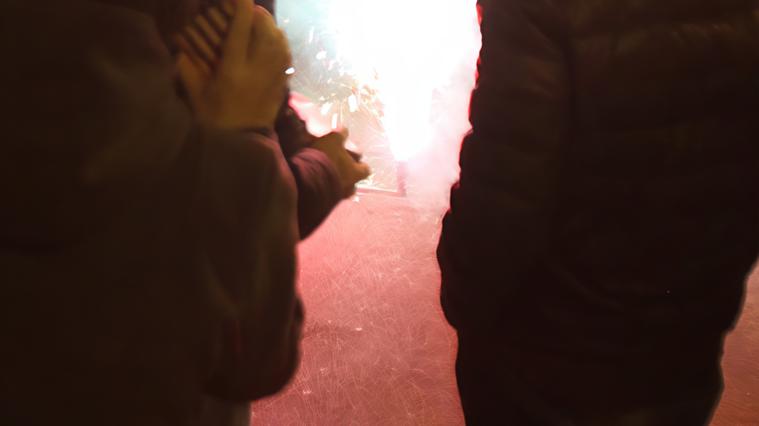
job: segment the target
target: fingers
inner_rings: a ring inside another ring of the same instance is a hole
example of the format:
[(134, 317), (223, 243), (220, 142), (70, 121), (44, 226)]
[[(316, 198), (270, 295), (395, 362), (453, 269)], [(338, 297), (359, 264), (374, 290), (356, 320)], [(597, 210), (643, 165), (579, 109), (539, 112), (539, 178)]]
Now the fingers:
[(271, 13), (267, 9), (262, 6), (256, 5), (253, 2), (255, 11), (254, 10), (255, 15), (256, 15), (254, 19), (264, 19), (271, 22), (274, 27), (276, 27), (276, 21)]
[(346, 198), (351, 196), (355, 194), (357, 189), (357, 184), (363, 180), (368, 178), (371, 174), (371, 169), (367, 164), (363, 163), (354, 163), (350, 171), (350, 175), (348, 178), (346, 187), (344, 189), (344, 195)]
[(265, 44), (273, 42), (280, 42), (284, 40), (284, 33), (279, 29), (273, 16), (264, 8), (260, 6), (256, 6), (253, 15), (253, 27), (254, 35), (258, 44)]
[(327, 138), (334, 142), (332, 143), (337, 143), (343, 146), (347, 140), (349, 136), (349, 132), (347, 128), (339, 128), (325, 136)]
[[(227, 20), (231, 20), (232, 16), (234, 16), (236, 8), (240, 0), (223, 0), (220, 4), (220, 11), (227, 16)], [(255, 5), (255, 2), (253, 0), (249, 0), (251, 4)]]
[(214, 43), (211, 35), (206, 34), (205, 31), (200, 31), (193, 26), (187, 26), (183, 32), (185, 40), (195, 55), (204, 61), (208, 63), (209, 67), (214, 67), (218, 59), (214, 46), (219, 44)]
[(194, 24), (195, 28), (201, 33), (204, 39), (213, 49), (215, 54), (223, 42), (222, 38), (222, 34), (224, 34), (225, 30), (224, 28), (211, 23), (211, 20), (205, 14), (200, 14), (195, 17)]
[(361, 162), (363, 155), (360, 153), (355, 152), (349, 149), (346, 149), (346, 150), (351, 157), (352, 157), (354, 161), (359, 162)]
[(181, 52), (177, 58), (177, 67), (180, 78), (192, 103), (196, 105), (196, 102), (201, 96), (205, 82), (207, 79), (207, 74), (192, 60), (188, 54)]
[(343, 196), (348, 197), (355, 193), (357, 183), (367, 178), (371, 175), (371, 169), (367, 164), (360, 161), (361, 156), (345, 148), (345, 143), (349, 134), (348, 129), (341, 128), (317, 139), (313, 147), (325, 153), (336, 167), (341, 185)]
[(317, 139), (316, 144), (321, 146), (328, 147), (336, 152), (338, 152), (344, 148), (345, 143), (347, 139), (347, 133), (342, 133), (339, 131), (334, 131), (322, 136)]
[(231, 17), (216, 7), (212, 7), (205, 12), (205, 17), (209, 25), (213, 27), (216, 33), (220, 35), (224, 35), (228, 32), (229, 28), (229, 24)]
[(195, 62), (203, 61), (207, 65), (200, 67), (214, 69), (220, 58), (221, 52), (221, 46), (229, 25), (229, 19), (216, 7), (212, 7), (197, 15), (191, 24), (187, 25), (175, 39), (179, 47)]
[(287, 38), (284, 32), (277, 27), (276, 22), (272, 15), (263, 7), (257, 6), (255, 11), (253, 27), (254, 35), (254, 40), (251, 47), (251, 55), (262, 54), (269, 58), (269, 62), (274, 71), (284, 73), (287, 79), (291, 76), (286, 72), (292, 66), (292, 59)]
[(343, 140), (346, 141), (349, 137), (350, 133), (348, 128), (342, 127), (337, 129), (336, 129), (334, 133), (341, 135)]
[(369, 165), (365, 163), (356, 163), (354, 170), (354, 177), (357, 183), (358, 182), (367, 178), (372, 174), (371, 169)]
[(179, 47), (182, 53), (179, 58), (183, 57), (181, 65), (184, 66), (193, 65), (198, 73), (208, 76), (212, 73), (212, 64), (199, 55), (198, 50), (192, 46), (192, 45), (184, 35), (179, 35), (175, 37), (175, 41)]
[(228, 61), (231, 66), (235, 66), (244, 63), (247, 59), (250, 40), (253, 27), (254, 13), (254, 8), (253, 3), (247, 0), (236, 0), (236, 8), (229, 29), (229, 33), (223, 47), (223, 54), (226, 63)]

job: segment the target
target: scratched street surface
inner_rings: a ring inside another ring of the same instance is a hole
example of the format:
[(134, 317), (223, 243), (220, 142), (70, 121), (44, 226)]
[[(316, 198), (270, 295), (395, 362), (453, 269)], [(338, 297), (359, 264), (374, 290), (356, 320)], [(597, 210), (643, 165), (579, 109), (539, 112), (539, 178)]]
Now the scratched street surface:
[[(302, 346), (303, 358), (299, 372), (289, 387), (277, 396), (253, 405), (253, 425), (294, 425), (464, 425), (456, 390), (453, 366), (456, 346), (455, 335), (445, 322), (438, 304), (439, 275), (434, 256), (442, 209), (425, 207), (423, 202), (381, 195), (364, 195), (357, 201), (343, 203), (319, 232), (302, 245), (300, 288), (307, 314)], [(725, 358), (726, 388), (722, 404), (713, 424), (718, 426), (759, 425), (759, 276), (755, 274), (751, 282), (744, 316), (737, 330), (728, 341)]]

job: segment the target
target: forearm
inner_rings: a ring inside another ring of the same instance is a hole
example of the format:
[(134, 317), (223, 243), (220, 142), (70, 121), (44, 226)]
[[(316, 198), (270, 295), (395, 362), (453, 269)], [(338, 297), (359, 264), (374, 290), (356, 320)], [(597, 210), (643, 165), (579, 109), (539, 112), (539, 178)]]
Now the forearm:
[(301, 240), (307, 238), (328, 216), (338, 203), (342, 200), (342, 196), (339, 179), (334, 166), (324, 153), (315, 149), (308, 148), (302, 150), (295, 155), (289, 158), (288, 162), (296, 183), (298, 194), (298, 220)]
[(298, 193), (298, 220), (301, 238), (306, 238), (324, 221), (335, 207), (343, 198), (337, 170), (331, 160), (322, 152), (311, 148), (316, 138), (308, 132), (306, 124), (298, 115), (293, 108), (285, 104), (278, 117), (275, 127), (279, 142), (295, 180)]
[(209, 393), (228, 400), (247, 401), (270, 395), (286, 384), (297, 367), (302, 312), (295, 288), (296, 245), (298, 238), (295, 211), (296, 205), (294, 185), (286, 164), (275, 142), (256, 134), (249, 134), (247, 139), (227, 140), (213, 146), (207, 144), (200, 175), (198, 206), (196, 213), (207, 225), (200, 224), (201, 240), (208, 253), (219, 286), (218, 291), (228, 303), (231, 314), (225, 324), (224, 349), (207, 388)]

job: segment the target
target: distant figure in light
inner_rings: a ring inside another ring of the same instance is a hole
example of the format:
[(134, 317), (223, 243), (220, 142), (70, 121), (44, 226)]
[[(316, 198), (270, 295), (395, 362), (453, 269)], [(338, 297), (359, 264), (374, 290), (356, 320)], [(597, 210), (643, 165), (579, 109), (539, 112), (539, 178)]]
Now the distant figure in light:
[(759, 251), (759, 52), (756, 2), (701, 1), (480, 0), (482, 40), (478, 85), (471, 100), (471, 131), (462, 144), (460, 181), (451, 191), (451, 209), (445, 219), (438, 254), (442, 272), (442, 303), (447, 317), (458, 333), (457, 380), (468, 425), (705, 425), (711, 417), (722, 390), (720, 363), (724, 337), (735, 323), (745, 289), (745, 279)]

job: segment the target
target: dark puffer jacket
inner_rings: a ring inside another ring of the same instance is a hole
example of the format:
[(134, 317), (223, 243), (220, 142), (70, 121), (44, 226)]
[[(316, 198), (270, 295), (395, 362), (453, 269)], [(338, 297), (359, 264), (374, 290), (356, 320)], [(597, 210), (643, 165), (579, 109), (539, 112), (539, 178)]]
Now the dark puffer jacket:
[(611, 404), (662, 398), (689, 384), (683, 378), (716, 366), (724, 333), (733, 325), (741, 303), (745, 278), (756, 258), (759, 245), (759, 8), (754, 0), (480, 0), (483, 37), (478, 84), (470, 104), (473, 129), (462, 146), (460, 182), (454, 187), (438, 253), (443, 273), (442, 300), (448, 318), (461, 333), (494, 337), (537, 390), (556, 399), (603, 398)]

